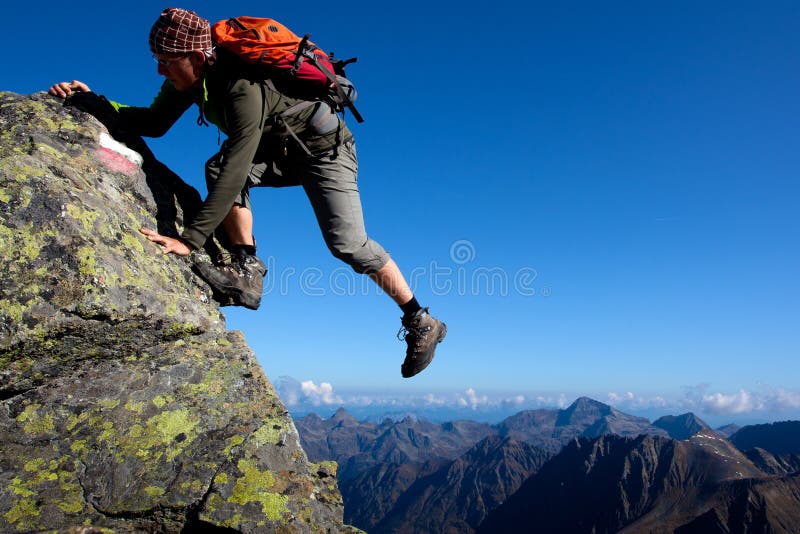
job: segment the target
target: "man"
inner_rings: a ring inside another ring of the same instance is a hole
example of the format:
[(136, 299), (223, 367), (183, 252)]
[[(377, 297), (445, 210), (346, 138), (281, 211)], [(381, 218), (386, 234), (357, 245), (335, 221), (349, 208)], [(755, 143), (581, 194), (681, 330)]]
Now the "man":
[[(213, 122), (227, 137), (220, 150), (206, 163), (206, 179), (209, 193), (198, 213), (177, 239), (144, 228), (140, 230), (151, 241), (160, 245), (164, 253), (190, 255), (199, 272), (217, 291), (229, 297), (232, 303), (256, 309), (260, 303), (265, 265), (256, 255), (249, 187), (293, 184), (302, 185), (311, 203), (329, 251), (359, 273), (366, 274), (400, 306), (407, 350), (400, 374), (411, 378), (428, 366), (446, 333), (446, 325), (432, 316), (416, 300), (400, 270), (382, 247), (366, 235), (357, 183), (357, 159), (353, 136), (342, 119), (323, 102), (307, 107), (281, 121), (275, 118), (301, 101), (280, 93), (273, 84), (246, 78), (232, 61), (213, 51), (209, 22), (190, 10), (171, 8), (164, 10), (150, 31), (149, 44), (160, 73), (166, 80), (150, 108), (129, 107), (112, 103), (119, 113), (119, 128), (131, 134), (154, 137), (162, 136), (193, 103), (201, 110), (198, 123)], [(214, 231), (231, 253), (230, 263), (216, 266), (200, 251)], [(62, 98), (91, 89), (78, 80), (53, 84), (49, 93)], [(294, 135), (288, 135), (286, 122)]]

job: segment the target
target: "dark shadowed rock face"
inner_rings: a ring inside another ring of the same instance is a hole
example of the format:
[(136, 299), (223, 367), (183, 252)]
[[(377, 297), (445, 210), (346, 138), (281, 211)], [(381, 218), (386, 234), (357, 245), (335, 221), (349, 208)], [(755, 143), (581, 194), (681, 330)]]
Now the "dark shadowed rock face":
[(573, 441), (525, 482), (515, 494), (491, 513), (479, 528), (479, 532), (559, 532), (570, 533), (615, 532), (640, 533), (705, 532), (797, 532), (800, 525), (797, 512), (800, 507), (800, 479), (796, 476), (777, 477), (767, 476), (732, 445), (711, 431), (697, 433), (689, 441), (678, 441), (655, 436), (632, 438), (605, 436), (591, 440), (583, 438)]
[(679, 440), (684, 440), (688, 439), (697, 432), (710, 430), (710, 427), (702, 420), (692, 413), (687, 413), (679, 416), (665, 416), (660, 418), (653, 422), (653, 426), (665, 430), (671, 438)]
[(744, 453), (750, 461), (752, 461), (763, 473), (774, 475), (783, 475), (800, 474), (800, 455), (794, 454), (788, 454), (774, 455), (764, 449), (758, 448), (748, 450)]
[(366, 530), (377, 533), (383, 532), (412, 533), (451, 532), (468, 533), (474, 531), (490, 511), (501, 505), (532, 474), (548, 460), (549, 456), (546, 452), (507, 437), (491, 436), (478, 443), (463, 455), (429, 475), (420, 477), (403, 493), (390, 513), (377, 526)]
[(741, 450), (745, 451), (758, 447), (766, 450), (774, 454), (800, 454), (800, 421), (785, 421), (766, 424), (752, 425), (741, 428), (730, 437), (730, 441)]
[(176, 532), (228, 527), (244, 532), (342, 530), (343, 509), (333, 462), (310, 463), (302, 449), (293, 423), (240, 333), (226, 331), (224, 321), (206, 286), (180, 257), (164, 256), (136, 231), (144, 225), (175, 234), (199, 196), (145, 152), (144, 162), (130, 161), (120, 148), (101, 146), (104, 128), (90, 116), (63, 106), (58, 100), (42, 94), (26, 96), (0, 92), (0, 269), (0, 516), (0, 532), (45, 530), (87, 524), (125, 531)]

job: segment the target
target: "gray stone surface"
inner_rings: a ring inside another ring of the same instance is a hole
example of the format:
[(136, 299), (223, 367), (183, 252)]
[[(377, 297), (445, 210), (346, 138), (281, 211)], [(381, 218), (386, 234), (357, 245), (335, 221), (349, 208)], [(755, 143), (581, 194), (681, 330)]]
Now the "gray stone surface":
[(240, 333), (226, 330), (224, 318), (206, 286), (180, 257), (164, 256), (137, 231), (142, 225), (175, 234), (200, 197), (152, 156), (140, 140), (130, 140), (146, 157), (140, 165), (99, 144), (105, 128), (93, 118), (45, 94), (23, 95), (0, 93), (0, 342), (0, 532), (21, 532), (60, 529), (66, 532), (177, 532), (224, 526), (244, 532), (348, 531), (342, 524), (343, 507), (336, 483), (336, 463), (309, 463), (291, 419)]

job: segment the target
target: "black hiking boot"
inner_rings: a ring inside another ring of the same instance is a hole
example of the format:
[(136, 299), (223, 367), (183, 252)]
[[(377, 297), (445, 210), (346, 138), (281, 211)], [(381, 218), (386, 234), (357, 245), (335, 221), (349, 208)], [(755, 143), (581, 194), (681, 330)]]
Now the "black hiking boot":
[(232, 254), (229, 263), (215, 264), (208, 255), (195, 251), (189, 256), (197, 272), (212, 288), (215, 292), (215, 297), (222, 306), (231, 305), (242, 306), (255, 310), (259, 308), (263, 287), (263, 278), (266, 274), (267, 270), (262, 261), (254, 255), (242, 254)]
[(403, 328), (398, 332), (398, 338), (404, 335), (407, 346), (406, 357), (401, 367), (401, 373), (403, 377), (408, 378), (418, 374), (428, 366), (432, 360), (437, 346), (445, 337), (447, 331), (446, 324), (429, 315), (427, 307), (421, 309), (410, 317), (402, 317)]

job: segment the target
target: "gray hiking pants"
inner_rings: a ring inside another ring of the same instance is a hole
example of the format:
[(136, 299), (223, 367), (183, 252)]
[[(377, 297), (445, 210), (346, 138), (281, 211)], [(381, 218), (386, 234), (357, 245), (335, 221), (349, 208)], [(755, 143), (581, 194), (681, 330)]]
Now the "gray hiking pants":
[[(358, 166), (355, 144), (351, 138), (339, 145), (337, 154), (333, 149), (310, 158), (305, 155), (277, 165), (273, 162), (254, 162), (251, 166), (245, 185), (235, 203), (252, 210), (249, 192), (250, 187), (278, 187), (302, 185), (313, 208), (325, 242), (332, 254), (349, 265), (358, 273), (375, 273), (389, 261), (389, 255), (379, 244), (367, 236), (357, 182)], [(206, 185), (211, 190), (219, 175), (219, 152), (206, 163)]]

